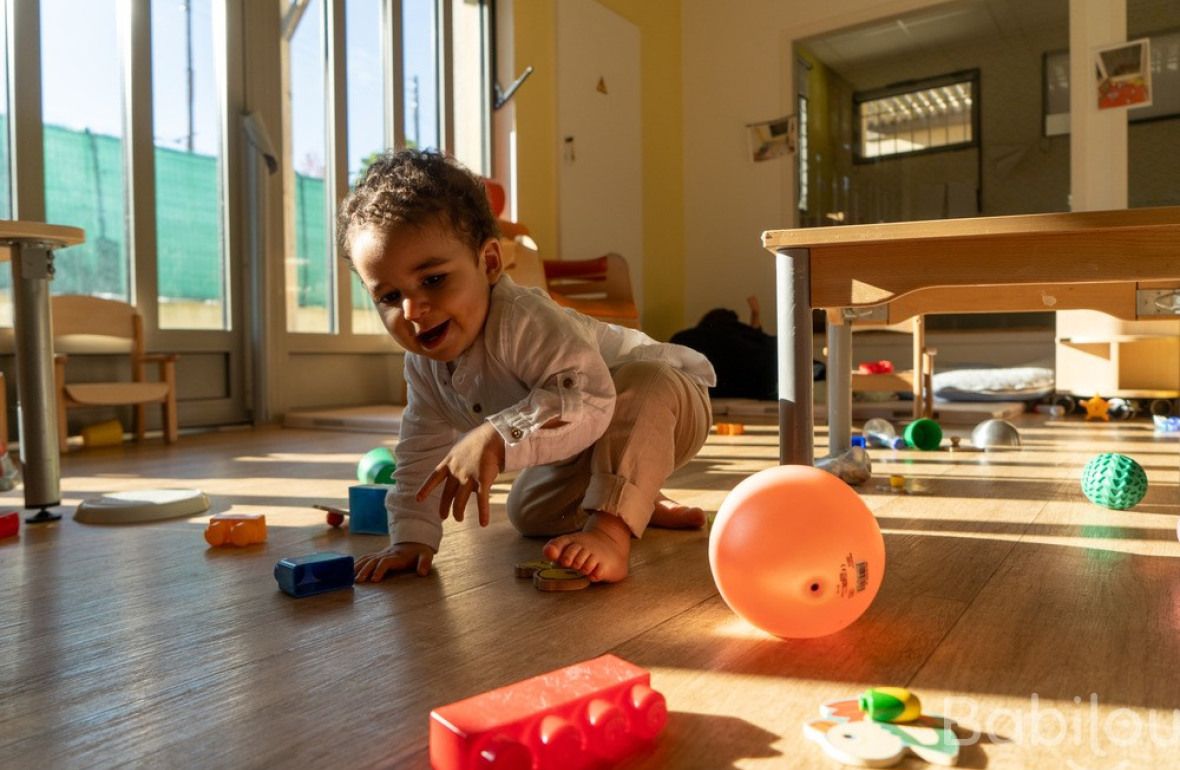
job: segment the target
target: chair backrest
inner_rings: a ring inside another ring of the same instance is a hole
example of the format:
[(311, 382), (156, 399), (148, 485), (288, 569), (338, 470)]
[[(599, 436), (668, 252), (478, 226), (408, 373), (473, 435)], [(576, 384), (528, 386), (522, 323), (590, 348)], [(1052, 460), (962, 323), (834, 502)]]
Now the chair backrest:
[(529, 236), (519, 236), (512, 240), (502, 239), (502, 250), (505, 255), (505, 271), (519, 285), (547, 290), (547, 285), (541, 259), (534, 241)]
[(142, 317), (135, 307), (125, 302), (82, 295), (60, 295), (51, 297), (51, 309), (54, 338), (78, 335), (113, 337), (130, 341), (133, 357), (143, 354), (143, 330)]
[(570, 298), (589, 299), (603, 299), (622, 302), (634, 302), (628, 267), (625, 258), (618, 254), (611, 253), (600, 257), (583, 260), (543, 260), (544, 273), (550, 291)]

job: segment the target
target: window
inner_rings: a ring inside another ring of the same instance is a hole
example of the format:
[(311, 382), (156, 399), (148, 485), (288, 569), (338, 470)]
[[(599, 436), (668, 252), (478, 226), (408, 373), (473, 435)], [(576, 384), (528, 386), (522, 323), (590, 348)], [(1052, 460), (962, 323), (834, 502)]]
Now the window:
[[(7, 86), (8, 80), (7, 63), (8, 59), (7, 44), (8, 35), (6, 27), (7, 11), (5, 0), (0, 0), (0, 219), (12, 219), (10, 166), (9, 155), (9, 146), (10, 142)], [(6, 283), (0, 284), (4, 288), (11, 284), (10, 270), (0, 268), (0, 273), (4, 274)]]
[[(0, 0), (0, 218), (12, 219), (10, 160), (9, 155), (10, 135), (8, 104), (7, 40), (8, 36), (6, 27), (7, 11), (5, 0)], [(0, 267), (0, 324), (12, 326), (13, 306), (11, 292), (12, 281), (9, 266), (4, 265)]]
[[(349, 185), (355, 184), (368, 166), (372, 158), (386, 147), (384, 96), (389, 90), (384, 62), (381, 0), (348, 0), (345, 7), (346, 31), (347, 115), (348, 132), (347, 147)], [(381, 334), (385, 331), (375, 307), (355, 273), (350, 273), (350, 299), (352, 331), (359, 334)]]
[(221, 153), (220, 118), (215, 72), (211, 0), (151, 0), (154, 163), (155, 167), (158, 321), (161, 328), (226, 329), (226, 273), (222, 231)]
[[(353, 185), (376, 153), (390, 146), (393, 136), (404, 137), (405, 146), (446, 151), (477, 172), (485, 173), (489, 164), (490, 86), (488, 4), (483, 0), (278, 0), (283, 11), (284, 67), (284, 135), (287, 141), (285, 212), (289, 255), (286, 268), (288, 332), (333, 333), (345, 329), (357, 334), (384, 334), (379, 318), (358, 279), (352, 274), (339, 286), (333, 233), (336, 204), (332, 183)], [(344, 25), (340, 52), (327, 43), (335, 18)], [(335, 105), (329, 85), (344, 65), (343, 93)], [(334, 149), (326, 127), (341, 119), (345, 135)], [(400, 73), (402, 83), (394, 84), (390, 73)], [(386, 109), (400, 90), (400, 103)], [(337, 302), (345, 315), (337, 316)], [(401, 67), (387, 66), (399, 60)]]
[(327, 239), (329, 202), (326, 193), (327, 154), (325, 128), (327, 123), (325, 0), (295, 1), (290, 6), (286, 16), (296, 20), (282, 26), (286, 37), (288, 112), (288, 146), (289, 193), (287, 203), (288, 254), (286, 267), (287, 327), (290, 332), (331, 332), (334, 327), (335, 267)]
[(40, 0), (45, 204), (47, 221), (81, 226), (86, 232), (86, 243), (56, 252), (59, 259), (69, 264), (69, 270), (60, 270), (51, 285), (54, 293), (80, 293), (130, 300), (130, 274), (127, 247), (127, 229), (122, 82), (117, 29), (117, 0), (94, 0), (82, 4), (72, 0)]
[(979, 71), (974, 70), (921, 81), (910, 82), (877, 90), (854, 94), (855, 159), (860, 162), (932, 151), (956, 149), (978, 145), (979, 110), (978, 101)]
[(437, 0), (402, 0), (402, 32), (404, 71), (405, 75), (403, 121), (406, 146), (426, 149), (443, 147), (440, 136), (438, 98), (439, 92), (439, 56), (440, 28), (437, 17)]
[(485, 4), (472, 0), (449, 0), (452, 4), (453, 43), (451, 47), (451, 62), (454, 94), (451, 103), (451, 114), (455, 115), (453, 155), (474, 172), (491, 176), (489, 119), (491, 111), (489, 100), (491, 93), (489, 48), (487, 38), (488, 24), (484, 18), (487, 11)]

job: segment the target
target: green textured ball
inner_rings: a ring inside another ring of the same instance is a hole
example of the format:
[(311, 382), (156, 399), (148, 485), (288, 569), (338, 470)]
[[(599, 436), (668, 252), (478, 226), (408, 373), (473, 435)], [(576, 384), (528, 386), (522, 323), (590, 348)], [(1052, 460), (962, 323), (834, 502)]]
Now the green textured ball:
[(358, 463), (356, 471), (357, 480), (362, 483), (369, 484), (390, 484), (394, 483), (393, 475), (396, 469), (396, 464), (392, 453), (388, 447), (377, 447), (366, 453)]
[(1146, 473), (1140, 465), (1130, 457), (1116, 453), (1102, 453), (1090, 460), (1083, 470), (1081, 482), (1083, 494), (1092, 502), (1103, 507), (1118, 510), (1126, 510), (1138, 504), (1146, 495), (1148, 484)]

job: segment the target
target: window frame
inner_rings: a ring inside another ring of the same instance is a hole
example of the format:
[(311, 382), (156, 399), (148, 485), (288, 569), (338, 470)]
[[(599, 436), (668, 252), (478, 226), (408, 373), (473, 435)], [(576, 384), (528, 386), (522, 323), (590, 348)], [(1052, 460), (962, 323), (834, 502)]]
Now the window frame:
[[(880, 88), (854, 92), (852, 97), (853, 163), (860, 165), (980, 147), (981, 113), (981, 99), (980, 92), (981, 72), (978, 67), (931, 77), (898, 82)], [(867, 157), (862, 154), (863, 139), (862, 132), (861, 105), (884, 98), (923, 91), (943, 86), (970, 82), (972, 94), (971, 113), (971, 140), (951, 143), (902, 152)]]

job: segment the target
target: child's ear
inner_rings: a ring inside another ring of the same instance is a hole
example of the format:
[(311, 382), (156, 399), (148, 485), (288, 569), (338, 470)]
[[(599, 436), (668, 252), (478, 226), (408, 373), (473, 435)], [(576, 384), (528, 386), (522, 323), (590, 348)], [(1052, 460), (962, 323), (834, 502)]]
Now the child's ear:
[(503, 267), (501, 244), (498, 238), (490, 238), (482, 247), (480, 253), (480, 258), (483, 263), (484, 270), (490, 284), (496, 283), (502, 273)]

